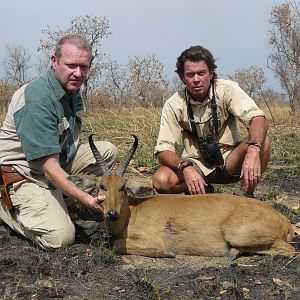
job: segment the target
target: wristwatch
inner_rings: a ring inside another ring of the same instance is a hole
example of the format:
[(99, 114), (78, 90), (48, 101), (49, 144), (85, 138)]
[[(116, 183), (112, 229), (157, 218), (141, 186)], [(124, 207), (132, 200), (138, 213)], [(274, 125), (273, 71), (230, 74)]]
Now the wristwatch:
[(188, 160), (183, 160), (185, 161), (181, 161), (178, 166), (178, 168), (177, 166), (178, 172), (179, 174), (183, 174), (183, 170), (187, 167), (189, 166), (193, 166), (193, 163), (192, 162)]
[(254, 140), (250, 140), (246, 142), (246, 144), (251, 145), (257, 146), (260, 150), (262, 147), (262, 143), (260, 141)]

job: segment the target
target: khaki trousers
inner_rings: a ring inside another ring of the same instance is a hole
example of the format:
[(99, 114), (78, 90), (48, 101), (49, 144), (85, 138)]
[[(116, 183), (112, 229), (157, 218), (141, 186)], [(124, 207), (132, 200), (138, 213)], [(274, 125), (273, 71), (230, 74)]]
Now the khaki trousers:
[[(74, 243), (75, 237), (75, 227), (69, 215), (62, 193), (57, 189), (44, 188), (28, 180), (26, 180), (13, 184), (10, 188), (10, 192), (11, 200), (14, 206), (10, 211), (2, 200), (0, 203), (0, 218), (15, 231), (33, 241), (43, 248), (48, 250), (63, 247)], [(95, 160), (88, 144), (82, 144), (79, 147), (75, 157), (64, 170), (70, 174), (78, 174), (76, 173), (100, 175), (98, 169), (95, 164)], [(118, 159), (118, 150), (113, 144), (103, 141), (99, 141), (94, 143), (105, 160), (110, 171)]]

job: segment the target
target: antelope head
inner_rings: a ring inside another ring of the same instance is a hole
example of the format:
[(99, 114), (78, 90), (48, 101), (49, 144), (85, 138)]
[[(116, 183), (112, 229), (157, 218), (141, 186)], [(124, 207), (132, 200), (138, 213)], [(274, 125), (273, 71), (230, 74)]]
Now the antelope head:
[(134, 195), (139, 192), (139, 185), (133, 181), (127, 180), (123, 176), (138, 146), (138, 140), (137, 136), (133, 135), (134, 141), (132, 146), (121, 163), (116, 171), (110, 173), (105, 161), (94, 144), (93, 139), (93, 133), (89, 137), (89, 144), (96, 161), (96, 163), (99, 167), (99, 176), (73, 175), (68, 177), (69, 180), (79, 187), (85, 190), (88, 188), (94, 190), (94, 194), (105, 194), (106, 198), (103, 204), (105, 217), (106, 221), (113, 222), (117, 221), (122, 211), (129, 209), (125, 202), (129, 199), (127, 198)]

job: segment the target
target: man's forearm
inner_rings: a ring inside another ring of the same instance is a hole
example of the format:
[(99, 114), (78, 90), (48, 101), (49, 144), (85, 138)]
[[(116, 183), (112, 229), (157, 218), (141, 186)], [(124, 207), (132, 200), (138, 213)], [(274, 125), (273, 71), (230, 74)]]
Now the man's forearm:
[(46, 177), (49, 181), (65, 195), (79, 202), (84, 205), (88, 206), (89, 205), (88, 201), (89, 195), (75, 186), (66, 179), (70, 175), (64, 171), (60, 166), (57, 160), (57, 158), (53, 157), (49, 157), (51, 158), (47, 158), (43, 159), (43, 170)]
[(254, 117), (251, 122), (251, 124), (249, 130), (249, 139), (252, 140), (256, 140), (262, 143), (263, 143), (266, 137), (268, 126), (267, 128), (267, 123), (265, 118), (263, 117)]
[(177, 168), (181, 160), (181, 159), (177, 154), (172, 151), (168, 150), (160, 152), (157, 156), (158, 158), (158, 159), (161, 164), (161, 165), (166, 166), (174, 170), (175, 171), (177, 171)]

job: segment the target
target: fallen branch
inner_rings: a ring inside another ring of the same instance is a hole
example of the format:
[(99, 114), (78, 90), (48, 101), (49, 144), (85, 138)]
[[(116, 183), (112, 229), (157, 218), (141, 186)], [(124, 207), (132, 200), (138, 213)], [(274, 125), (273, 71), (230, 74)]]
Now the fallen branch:
[(284, 264), (283, 269), (285, 268), (291, 263), (298, 257), (300, 256), (300, 253), (297, 255), (292, 259), (285, 265)]

